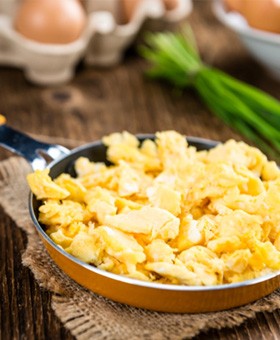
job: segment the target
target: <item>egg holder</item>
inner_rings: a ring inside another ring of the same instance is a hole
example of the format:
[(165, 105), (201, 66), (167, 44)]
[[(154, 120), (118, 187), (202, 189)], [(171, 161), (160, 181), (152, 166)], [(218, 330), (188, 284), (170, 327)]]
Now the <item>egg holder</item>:
[(176, 7), (171, 10), (166, 9), (162, 0), (142, 0), (135, 10), (129, 22), (124, 24), (119, 23), (120, 0), (85, 0), (84, 5), (87, 15), (87, 24), (80, 38), (69, 44), (48, 44), (35, 42), (19, 34), (13, 27), (13, 19), (20, 0), (5, 0), (0, 2), (0, 65), (13, 66), (22, 69), (27, 80), (33, 83), (46, 86), (60, 84), (70, 81), (75, 73), (75, 67), (80, 60), (84, 61), (86, 65), (95, 66), (111, 67), (122, 61), (125, 50), (134, 42), (143, 30), (161, 30), (170, 28), (188, 16), (192, 9), (192, 0), (177, 0)]

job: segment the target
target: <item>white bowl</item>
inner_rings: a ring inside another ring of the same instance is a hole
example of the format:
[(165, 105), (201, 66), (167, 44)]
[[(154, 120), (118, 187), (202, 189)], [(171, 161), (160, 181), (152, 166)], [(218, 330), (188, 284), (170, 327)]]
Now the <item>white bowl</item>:
[(223, 4), (223, 0), (214, 0), (213, 5), (213, 10), (218, 19), (237, 34), (241, 41), (255, 59), (266, 68), (275, 79), (280, 80), (280, 34), (273, 33), (260, 30), (250, 27), (244, 17), (239, 14), (235, 12), (227, 12)]

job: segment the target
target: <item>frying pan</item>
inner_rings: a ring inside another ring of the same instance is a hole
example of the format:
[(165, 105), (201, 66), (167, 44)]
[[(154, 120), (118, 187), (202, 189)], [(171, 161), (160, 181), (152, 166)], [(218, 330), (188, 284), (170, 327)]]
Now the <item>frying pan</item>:
[[(29, 198), (29, 209), (34, 225), (48, 252), (60, 269), (79, 284), (96, 293), (118, 302), (138, 307), (157, 311), (179, 313), (192, 313), (216, 311), (223, 310), (243, 305), (256, 300), (267, 295), (280, 287), (280, 275), (279, 271), (259, 278), (232, 284), (225, 284), (213, 286), (189, 286), (153, 283), (141, 281), (104, 271), (81, 261), (66, 252), (55, 244), (45, 232), (44, 227), (38, 221), (38, 209), (40, 203), (31, 192)], [(73, 163), (80, 156), (86, 157), (93, 161), (106, 161), (106, 147), (99, 141), (94, 142), (74, 149), (70, 151), (62, 146), (54, 144), (43, 143), (35, 140), (24, 134), (6, 125), (4, 117), (0, 115), (0, 145), (25, 158), (31, 165), (33, 169), (42, 169), (46, 167), (50, 168), (50, 175), (53, 179), (63, 172), (75, 175)], [(200, 150), (209, 149), (215, 146), (218, 142), (194, 137), (187, 137), (188, 143)], [(136, 136), (142, 141), (147, 138), (154, 139), (153, 135)], [(53, 161), (48, 164), (42, 154), (49, 156)]]

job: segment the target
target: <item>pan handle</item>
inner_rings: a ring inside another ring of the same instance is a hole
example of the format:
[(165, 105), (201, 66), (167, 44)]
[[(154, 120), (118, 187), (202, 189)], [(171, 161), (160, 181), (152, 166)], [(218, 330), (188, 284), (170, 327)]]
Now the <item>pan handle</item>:
[(52, 159), (52, 160), (57, 159), (70, 153), (70, 150), (62, 146), (54, 144), (50, 144), (38, 141), (21, 132), (18, 131), (6, 125), (6, 121), (5, 117), (0, 114), (0, 146), (1, 146), (23, 157), (30, 163), (33, 170), (42, 170), (46, 167), (48, 163), (46, 159), (42, 156), (45, 155)]

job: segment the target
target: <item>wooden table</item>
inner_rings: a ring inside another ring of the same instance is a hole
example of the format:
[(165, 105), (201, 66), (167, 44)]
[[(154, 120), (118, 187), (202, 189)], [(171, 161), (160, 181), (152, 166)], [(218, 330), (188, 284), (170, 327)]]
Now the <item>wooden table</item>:
[[(111, 69), (96, 69), (80, 64), (77, 68), (75, 78), (69, 84), (50, 88), (36, 87), (26, 81), (21, 70), (0, 66), (0, 111), (5, 114), (10, 125), (40, 139), (63, 144), (70, 147), (97, 139), (110, 132), (127, 130), (133, 133), (147, 133), (162, 130), (173, 129), (185, 134), (199, 136), (223, 141), (232, 137), (240, 140), (241, 136), (234, 132), (207, 110), (191, 90), (179, 94), (168, 85), (146, 79), (143, 75), (146, 65), (133, 49), (126, 53), (123, 63)], [(0, 339), (73, 339), (72, 335), (63, 327), (51, 308), (51, 296), (49, 292), (41, 289), (29, 269), (21, 265), (21, 255), (26, 245), (26, 236), (0, 208), (0, 256), (1, 270), (0, 297), (1, 301), (0, 314), (1, 333)], [(207, 1), (197, 1), (190, 20), (197, 37), (203, 58), (208, 62), (220, 67), (233, 75), (261, 88), (280, 98), (279, 83), (271, 79), (262, 67), (252, 60), (232, 33), (227, 30), (214, 18)], [(280, 310), (270, 313), (259, 313), (256, 318), (245, 323), (239, 327), (217, 331), (210, 331), (197, 337), (199, 339), (280, 339)], [(0, 159), (11, 156), (9, 152), (1, 150)]]

